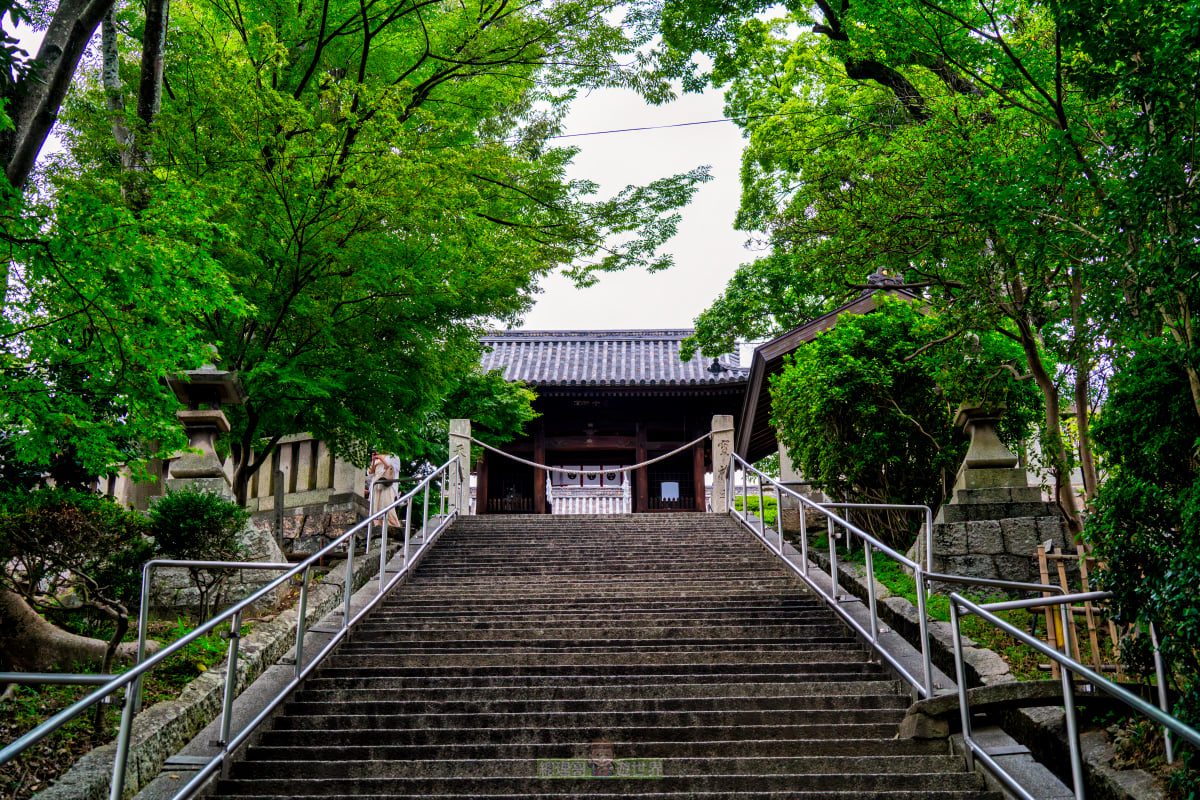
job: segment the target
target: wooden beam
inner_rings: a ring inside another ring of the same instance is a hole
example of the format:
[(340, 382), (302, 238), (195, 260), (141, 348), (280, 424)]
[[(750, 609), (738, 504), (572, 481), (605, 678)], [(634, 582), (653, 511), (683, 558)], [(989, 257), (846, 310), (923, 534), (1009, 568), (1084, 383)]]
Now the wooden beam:
[[(637, 436), (601, 435), (592, 436), (569, 436), (547, 437), (545, 443), (547, 451), (578, 450), (634, 450), (637, 446)], [(687, 441), (651, 441), (643, 437), (644, 445), (651, 451), (667, 452), (687, 444)]]
[[(648, 494), (648, 467), (643, 467), (636, 470), (634, 501), (634, 513), (647, 511), (649, 507)], [(647, 460), (646, 433), (643, 423), (636, 423), (635, 463), (640, 463)]]
[(695, 511), (706, 512), (705, 493), (705, 454), (706, 440), (693, 445), (694, 492), (695, 498)]
[[(546, 473), (543, 469), (533, 469), (534, 476), (533, 495), (534, 507), (533, 514), (546, 514), (546, 488), (545, 484)], [(532, 460), (540, 465), (546, 463), (546, 442), (543, 425), (539, 425), (535, 433), (533, 446), (534, 456)]]
[(569, 436), (549, 437), (545, 439), (546, 449), (551, 451), (558, 450), (613, 449), (633, 449), (636, 445), (636, 437), (626, 436), (596, 435), (592, 436)]

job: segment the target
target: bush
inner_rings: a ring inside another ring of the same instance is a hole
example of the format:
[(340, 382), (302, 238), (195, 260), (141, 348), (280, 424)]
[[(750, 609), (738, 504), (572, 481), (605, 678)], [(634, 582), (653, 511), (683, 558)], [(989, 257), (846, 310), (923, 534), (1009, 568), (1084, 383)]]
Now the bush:
[(106, 670), (128, 626), (129, 610), (139, 603), (141, 563), (153, 557), (153, 545), (146, 537), (147, 527), (143, 518), (103, 496), (76, 490), (49, 488), (15, 492), (0, 496), (0, 588), (17, 593), (32, 609), (83, 630), (85, 620), (98, 618), (115, 625), (104, 659)]
[[(147, 517), (161, 555), (173, 559), (226, 561), (238, 559), (241, 554), (238, 538), (251, 516), (246, 510), (214, 493), (191, 488), (169, 491), (152, 506)], [(188, 568), (192, 581), (200, 595), (201, 620), (207, 618), (212, 604), (231, 571)]]
[[(1002, 365), (1024, 360), (1019, 348), (994, 332), (975, 338), (955, 334), (950, 324), (910, 302), (881, 298), (875, 311), (860, 316), (843, 315), (835, 326), (798, 350), (771, 382), (772, 421), (799, 472), (831, 498), (874, 503), (925, 504), (935, 508), (942, 503), (967, 450), (967, 441), (952, 428), (958, 403), (996, 403), (1007, 400), (1009, 409), (999, 433), (1010, 440), (1023, 438), (1035, 401), (1029, 383), (1014, 383)], [(905, 549), (913, 542), (920, 523), (911, 515), (858, 512), (854, 521), (896, 548)]]
[[(1190, 725), (1200, 726), (1200, 597), (1195, 590), (1200, 584), (1200, 467), (1196, 459), (1200, 425), (1183, 367), (1169, 343), (1148, 344), (1113, 378), (1107, 403), (1094, 428), (1095, 442), (1111, 473), (1100, 488), (1084, 532), (1099, 559), (1118, 566), (1099, 575), (1103, 588), (1115, 593), (1114, 605), (1120, 620), (1144, 631), (1153, 622), (1180, 699), (1173, 712)], [(1172, 781), (1180, 797), (1200, 790), (1200, 773), (1193, 753), (1184, 753), (1189, 768), (1174, 774)], [(1145, 670), (1147, 658), (1128, 666)]]
[(142, 517), (125, 509), (110, 499), (93, 493), (67, 489), (45, 488), (32, 491), (14, 492), (0, 497), (0, 561), (4, 566), (3, 581), (28, 599), (54, 597), (75, 588), (80, 592), (97, 592), (127, 607), (139, 602), (141, 564), (153, 557), (153, 545), (146, 537), (148, 529)]

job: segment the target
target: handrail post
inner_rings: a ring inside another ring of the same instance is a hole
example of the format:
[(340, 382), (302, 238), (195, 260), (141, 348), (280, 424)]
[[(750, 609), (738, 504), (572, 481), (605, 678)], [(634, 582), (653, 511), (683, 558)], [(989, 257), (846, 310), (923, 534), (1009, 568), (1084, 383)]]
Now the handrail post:
[[(378, 593), (381, 593), (385, 584), (385, 577), (387, 556), (388, 536), (388, 518), (391, 513), (389, 509), (383, 516), (381, 523), (380, 554), (379, 558), (378, 581)], [(366, 552), (369, 552), (369, 546)]]
[(803, 502), (799, 502), (798, 507), (800, 510), (800, 535), (799, 539), (800, 543), (801, 567), (802, 574), (807, 577), (808, 573), (808, 556), (807, 527), (806, 523), (807, 515)]
[(307, 566), (302, 574), (302, 584), (298, 604), (297, 631), (295, 649), (295, 675), (297, 679), (301, 675), (303, 660), (303, 644), (306, 631), (306, 623), (308, 592), (311, 566)]
[(230, 740), (233, 701), (236, 693), (238, 666), (237, 662), (239, 651), (241, 620), (241, 611), (237, 611), (233, 616), (230, 623), (229, 642), (226, 670), (226, 678), (222, 706), (222, 713), (218, 743), (222, 748), (226, 748)]
[(428, 529), (429, 513), (429, 501), (430, 487), (433, 481), (428, 481), (425, 486), (423, 505), (423, 510), (421, 528), (423, 532)]
[(834, 603), (840, 602), (839, 593), (838, 567), (836, 549), (834, 522), (832, 517), (827, 513), (827, 531), (830, 562), (830, 574), (832, 585), (832, 598)]
[(873, 563), (873, 545), (864, 541), (864, 550), (865, 564), (868, 581), (868, 595), (869, 615), (871, 627), (870, 637), (872, 642), (878, 642), (879, 627), (876, 597), (876, 584)]
[[(1154, 653), (1154, 658), (1159, 706), (1164, 713), (1170, 713), (1166, 682), (1166, 672), (1154, 623), (1149, 624), (1149, 632)], [(1164, 726), (1163, 734), (1166, 763), (1170, 764), (1175, 762), (1173, 743), (1170, 730)]]
[(974, 771), (974, 745), (971, 728), (971, 717), (968, 704), (968, 690), (965, 672), (960, 613), (957, 603), (952, 596), (950, 606), (951, 622), (957, 687), (959, 696), (959, 703), (962, 731), (966, 745), (964, 754), (966, 759), (968, 771)]
[(351, 535), (347, 541), (347, 553), (344, 583), (343, 613), (342, 628), (348, 627), (351, 614), (351, 606), (353, 575), (353, 563), (355, 555), (355, 549), (356, 535)]
[[(151, 577), (154, 566), (152, 560), (143, 566), (141, 592), (138, 623), (138, 638), (137, 655), (135, 665), (142, 663), (145, 659), (146, 640), (148, 634), (150, 593), (151, 589)], [(135, 712), (140, 710), (142, 701), (142, 680), (140, 675), (128, 690), (134, 694), (133, 708)]]
[(749, 520), (748, 499), (748, 480), (749, 468), (747, 463), (743, 463), (743, 475), (741, 499), (741, 503), (742, 507), (741, 511), (745, 519)]
[(410, 554), (411, 526), (411, 514), (412, 504), (411, 500), (406, 506), (404, 534), (403, 549), (403, 563), (406, 568), (409, 564)]
[(124, 790), (130, 745), (132, 724), (139, 703), (140, 677), (126, 687), (126, 694), (121, 717), (109, 794), (109, 800), (122, 800)]
[(775, 491), (776, 507), (777, 518), (776, 519), (776, 527), (778, 535), (778, 549), (781, 556), (783, 554), (784, 546), (783, 514), (782, 497), (782, 489), (777, 483), (774, 487)]
[[(1073, 674), (1070, 669), (1064, 668), (1060, 670), (1063, 690), (1064, 710), (1074, 792), (1076, 800), (1086, 800), (1082, 758), (1077, 716), (1074, 698)], [(1072, 623), (1069, 603), (1061, 603), (1059, 609), (1064, 635), (1064, 651), (1070, 658), (1069, 634)]]
[(924, 508), (926, 521), (926, 563), (925, 568), (927, 572), (933, 572), (933, 514), (931, 508), (927, 506)]
[(929, 640), (929, 624), (926, 605), (927, 578), (918, 565), (914, 570), (914, 580), (917, 591), (917, 605), (921, 651), (923, 663), (923, 680), (925, 685), (926, 697), (930, 698), (934, 697), (934, 685), (932, 673), (932, 658)]
[(763, 482), (760, 477), (757, 481), (758, 507), (759, 529), (764, 541), (769, 543), (767, 536), (767, 526), (765, 520), (764, 498), (763, 487)]
[(368, 502), (367, 517), (368, 521), (366, 531), (366, 544), (364, 552), (369, 552), (372, 532), (375, 523), (374, 516), (376, 510), (375, 505), (375, 487), (382, 476), (373, 476), (368, 485)]

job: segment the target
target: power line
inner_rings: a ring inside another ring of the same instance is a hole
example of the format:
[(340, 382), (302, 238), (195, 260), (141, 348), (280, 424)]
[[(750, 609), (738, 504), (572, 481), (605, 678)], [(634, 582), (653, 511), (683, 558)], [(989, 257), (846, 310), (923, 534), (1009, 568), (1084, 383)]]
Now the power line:
[[(791, 116), (798, 112), (784, 113), (756, 114), (646, 126), (575, 133), (565, 133), (548, 136), (546, 140), (555, 140), (642, 132), (699, 126), (730, 122), (739, 122), (765, 118)], [(425, 152), (446, 149), (519, 143), (521, 138), (455, 144), (429, 145), (407, 149), (410, 151)], [(260, 160), (257, 156), (243, 158), (208, 159), (201, 161), (192, 161), (176, 159), (174, 163), (184, 166), (203, 166), (239, 163), (254, 163)], [(280, 155), (278, 159), (290, 161), (314, 159), (331, 159), (339, 157), (337, 153), (312, 153), (293, 155)], [(387, 155), (396, 153), (395, 148), (380, 148), (372, 150), (360, 150), (353, 152), (353, 156)]]

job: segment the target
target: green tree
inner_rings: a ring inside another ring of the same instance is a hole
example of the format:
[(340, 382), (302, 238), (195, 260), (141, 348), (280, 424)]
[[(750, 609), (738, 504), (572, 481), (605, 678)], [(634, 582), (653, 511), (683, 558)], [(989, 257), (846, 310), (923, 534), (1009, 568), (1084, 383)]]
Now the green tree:
[[(1200, 724), (1200, 606), (1195, 589), (1200, 582), (1200, 420), (1192, 411), (1191, 396), (1179, 344), (1173, 338), (1145, 341), (1139, 351), (1116, 372), (1105, 408), (1097, 421), (1094, 437), (1111, 471), (1098, 496), (1085, 533), (1098, 559), (1121, 567), (1100, 573), (1104, 588), (1115, 593), (1114, 604), (1122, 620), (1141, 628), (1154, 624), (1174, 683), (1181, 695), (1174, 712), (1191, 725)], [(1190, 771), (1173, 777), (1186, 792), (1200, 790), (1200, 773), (1195, 768), (1194, 753), (1188, 753)]]
[[(240, 537), (251, 515), (244, 508), (212, 492), (188, 487), (168, 492), (150, 507), (147, 519), (158, 550), (165, 557), (182, 560), (236, 561), (241, 559), (242, 549)], [(199, 598), (199, 621), (207, 620), (218, 602), (222, 588), (233, 570), (188, 567), (188, 571)]]
[[(1054, 468), (1058, 501), (1075, 531), (1081, 526), (1069, 477), (1073, 461), (1060, 427), (1064, 388), (1075, 399), (1086, 490), (1093, 493), (1097, 482), (1087, 441), (1093, 370), (1106, 342), (1117, 340), (1129, 312), (1114, 287), (1113, 270), (1128, 260), (1104, 243), (1109, 184), (1123, 180), (1108, 125), (1130, 111), (1130, 105), (1115, 94), (1086, 93), (1072, 80), (1079, 51), (1068, 51), (1053, 8), (1021, 0), (997, 3), (960, 0), (890, 4), (859, 0), (792, 8), (773, 21), (753, 17), (766, 6), (757, 2), (720, 4), (675, 0), (663, 9), (664, 38), (681, 53), (703, 50), (715, 57), (711, 80), (727, 84), (728, 113), (744, 118), (750, 141), (744, 160), (740, 227), (768, 233), (772, 259), (747, 266), (715, 310), (754, 308), (729, 294), (777, 275), (779, 261), (794, 267), (796, 294), (834, 305), (847, 284), (858, 287), (869, 273), (885, 266), (965, 328), (1006, 334), (1023, 347), (1026, 371), (1044, 395), (1044, 450)], [(736, 317), (702, 319), (701, 334), (753, 324)], [(795, 301), (781, 292), (772, 313), (785, 318)]]
[[(190, 309), (180, 320), (217, 347), (226, 368), (238, 370), (250, 396), (247, 406), (230, 411), (238, 496), (281, 436), (305, 429), (326, 440), (340, 453), (364, 460), (372, 448), (400, 453), (446, 395), (472, 372), (480, 354), (476, 340), (487, 320), (512, 321), (529, 305), (539, 277), (561, 267), (585, 284), (601, 272), (641, 264), (660, 269), (670, 261), (653, 253), (675, 231), (675, 213), (707, 173), (699, 170), (626, 190), (610, 200), (593, 200), (594, 185), (564, 177), (574, 150), (547, 144), (577, 86), (622, 84), (661, 97), (662, 86), (647, 69), (626, 69), (617, 60), (640, 43), (608, 20), (613, 5), (589, 0), (559, 0), (471, 9), (448, 3), (403, 3), (368, 8), (332, 0), (323, 4), (176, 5), (165, 71), (172, 90), (157, 114), (147, 152), (154, 169), (134, 176), (113, 153), (114, 113), (113, 104), (87, 93), (71, 108), (71, 150), (55, 183), (63, 191), (91, 190), (116, 202), (134, 181), (148, 211), (179, 194), (199, 197), (221, 234), (206, 248), (240, 302)], [(120, 127), (135, 128), (140, 122), (127, 113)], [(131, 95), (133, 80), (114, 84)]]
[[(772, 420), (779, 438), (802, 473), (820, 489), (834, 497), (874, 503), (918, 503), (938, 507), (948, 495), (968, 443), (952, 426), (958, 403), (994, 405), (1007, 400), (1010, 409), (1002, 432), (1011, 440), (1024, 436), (1034, 402), (1027, 383), (1014, 382), (1007, 367), (1022, 357), (1018, 347), (996, 334), (984, 338), (976, 353), (971, 340), (961, 335), (934, 347), (947, 336), (947, 321), (929, 314), (912, 302), (885, 299), (873, 313), (840, 317), (838, 324), (798, 350), (772, 382)], [(894, 547), (908, 548), (916, 531), (904, 515), (859, 515), (855, 518)]]
[[(444, 464), (449, 458), (449, 419), (462, 418), (471, 420), (472, 436), (493, 446), (497, 446), (523, 435), (525, 424), (539, 416), (532, 406), (537, 395), (521, 382), (507, 382), (500, 371), (483, 372), (477, 369), (457, 382), (444, 398), (440, 409), (429, 416), (423, 429), (407, 448), (397, 455), (411, 464), (413, 474), (418, 473), (423, 466)], [(478, 447), (473, 446), (476, 457), (480, 452)]]

